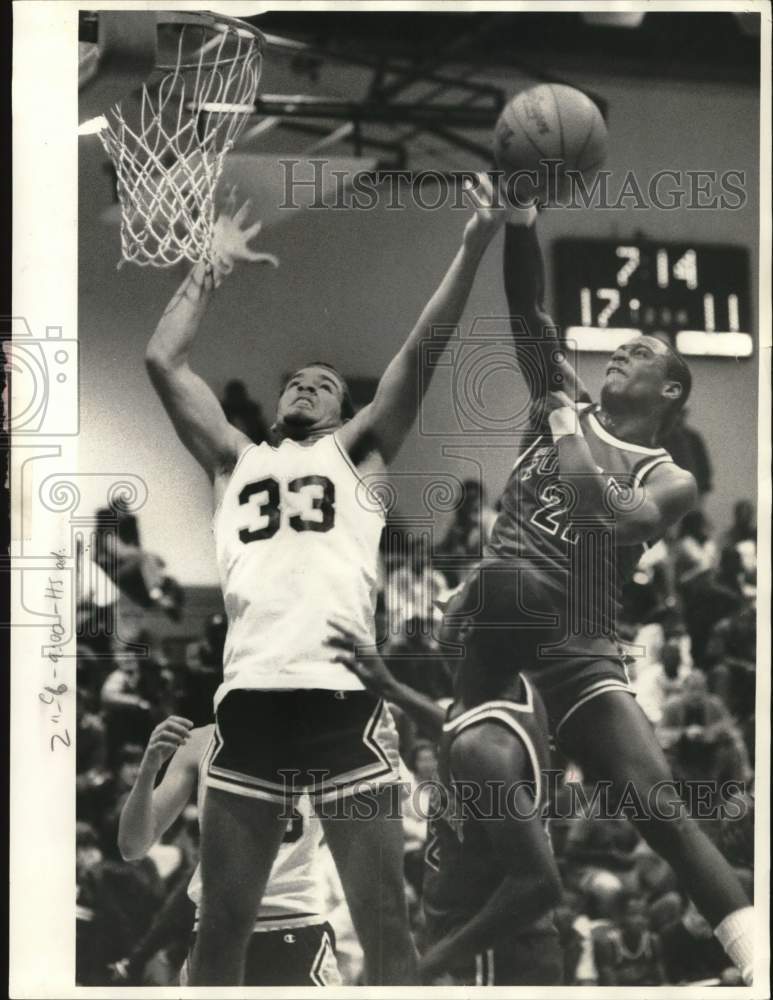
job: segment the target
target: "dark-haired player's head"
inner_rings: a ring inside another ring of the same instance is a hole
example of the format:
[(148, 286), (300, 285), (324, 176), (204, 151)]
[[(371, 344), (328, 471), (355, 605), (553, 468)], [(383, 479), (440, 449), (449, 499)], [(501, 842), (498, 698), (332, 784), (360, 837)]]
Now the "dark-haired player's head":
[(355, 414), (348, 386), (344, 378), (333, 366), (323, 362), (313, 362), (289, 376), (282, 389), (277, 408), (275, 429), (292, 438), (304, 438), (313, 433), (334, 431)]
[(692, 380), (690, 370), (683, 357), (662, 338), (652, 335), (634, 337), (615, 350), (606, 368), (606, 375), (601, 392), (601, 402), (605, 410), (613, 413), (634, 411), (650, 414), (656, 423), (655, 434), (658, 438), (668, 432), (678, 412), (684, 407), (691, 392)]

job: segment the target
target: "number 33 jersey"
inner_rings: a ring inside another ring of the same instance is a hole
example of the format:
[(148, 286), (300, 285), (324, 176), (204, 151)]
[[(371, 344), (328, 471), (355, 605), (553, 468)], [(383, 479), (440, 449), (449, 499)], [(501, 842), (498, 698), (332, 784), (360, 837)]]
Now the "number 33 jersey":
[(329, 620), (343, 624), (365, 643), (372, 641), (380, 539), (385, 517), (379, 501), (367, 488), (333, 433), (306, 447), (287, 438), (276, 448), (266, 443), (249, 447), (241, 454), (213, 518), (216, 552), (228, 623), (224, 655), (224, 677), (215, 697), (216, 707), (228, 691), (236, 689), (303, 689), (362, 690), (363, 684), (342, 664), (334, 661), (335, 651), (326, 646)]

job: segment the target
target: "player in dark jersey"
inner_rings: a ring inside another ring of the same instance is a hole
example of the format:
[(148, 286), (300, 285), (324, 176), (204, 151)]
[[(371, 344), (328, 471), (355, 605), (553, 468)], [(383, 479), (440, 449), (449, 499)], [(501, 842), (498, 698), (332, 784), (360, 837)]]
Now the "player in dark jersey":
[(353, 670), (368, 689), (411, 714), (439, 742), (439, 781), (433, 788), (426, 849), (423, 903), (430, 946), (418, 964), (422, 980), (427, 983), (449, 971), (458, 985), (560, 985), (563, 981), (563, 956), (551, 913), (561, 894), (560, 879), (542, 817), (544, 773), (549, 767), (547, 717), (540, 697), (526, 680), (492, 664), (485, 672), (458, 674), (454, 700), (446, 714), (434, 701), (395, 679), (379, 657), (357, 657), (353, 649), (354, 636), (331, 624), (342, 661)]
[(753, 910), (730, 865), (684, 811), (651, 726), (630, 692), (615, 636), (615, 614), (619, 587), (635, 566), (645, 545), (656, 540), (697, 503), (693, 476), (677, 467), (658, 441), (690, 393), (691, 375), (684, 361), (663, 339), (638, 335), (614, 350), (596, 406), (567, 359), (567, 349), (542, 304), (544, 277), (533, 209), (512, 210), (505, 234), (504, 272), (515, 350), (528, 381), (532, 401), (528, 431), (501, 500), (502, 508), (485, 555), (447, 609), (446, 623), (468, 622), (462, 670), (484, 670), (492, 661), (527, 670), (545, 700), (554, 735), (564, 752), (581, 766), (587, 778), (610, 780), (615, 797), (634, 787), (640, 807), (635, 818), (643, 838), (670, 863), (746, 980), (751, 977)]

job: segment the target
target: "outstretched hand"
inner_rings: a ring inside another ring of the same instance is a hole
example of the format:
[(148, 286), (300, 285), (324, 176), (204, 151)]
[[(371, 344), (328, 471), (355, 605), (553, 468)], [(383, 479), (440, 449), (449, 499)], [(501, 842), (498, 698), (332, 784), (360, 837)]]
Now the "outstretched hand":
[(157, 772), (170, 757), (188, 741), (194, 723), (186, 718), (172, 715), (165, 719), (154, 728), (144, 754), (144, 762), (153, 772)]
[(279, 261), (274, 255), (260, 252), (252, 249), (249, 244), (261, 232), (261, 225), (259, 221), (246, 225), (251, 205), (250, 199), (245, 200), (237, 211), (236, 204), (236, 188), (232, 187), (227, 197), (225, 204), (214, 225), (212, 246), (213, 256), (213, 277), (216, 288), (225, 277), (232, 272), (235, 262), (242, 261), (279, 266)]
[(505, 200), (501, 192), (495, 189), (491, 180), (486, 173), (477, 173), (477, 185), (465, 182), (465, 188), (474, 202), (475, 210), (474, 216), (469, 220), (465, 229), (465, 241), (472, 239), (481, 239), (487, 243), (505, 222), (507, 213), (505, 206)]
[(326, 644), (336, 652), (335, 660), (341, 663), (355, 675), (370, 692), (382, 697), (394, 682), (394, 678), (380, 657), (376, 653), (365, 657), (358, 655), (358, 639), (349, 629), (337, 622), (329, 621), (330, 635)]

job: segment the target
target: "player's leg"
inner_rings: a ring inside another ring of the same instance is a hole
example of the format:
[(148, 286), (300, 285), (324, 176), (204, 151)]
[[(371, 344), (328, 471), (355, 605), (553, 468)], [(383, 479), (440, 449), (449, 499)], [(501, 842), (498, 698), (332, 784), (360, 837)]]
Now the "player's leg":
[[(613, 795), (622, 795), (626, 788), (635, 790), (637, 803), (645, 818), (634, 820), (641, 835), (672, 867), (698, 908), (717, 930), (717, 935), (734, 961), (748, 972), (751, 961), (751, 914), (747, 897), (732, 867), (694, 820), (686, 816), (668, 765), (649, 721), (630, 693), (620, 690), (606, 690), (578, 705), (562, 722), (557, 733), (562, 747), (582, 768), (590, 780), (607, 780), (611, 782)], [(658, 796), (650, 795), (657, 784)], [(725, 923), (725, 932), (718, 927)]]
[(282, 819), (284, 805), (208, 787), (201, 823), (200, 854), (202, 889), (198, 934), (190, 962), (190, 985), (240, 985), (243, 981), (246, 950), (269, 875), (286, 827), (286, 817)]
[(410, 985), (418, 983), (416, 963), (417, 957), (409, 927), (403, 868), (404, 841), (400, 810), (395, 801), (399, 791), (393, 786), (365, 796), (353, 795), (336, 804), (336, 816), (330, 807), (320, 809), (326, 839), (338, 871), (355, 928), (365, 955), (365, 972), (368, 985)]

